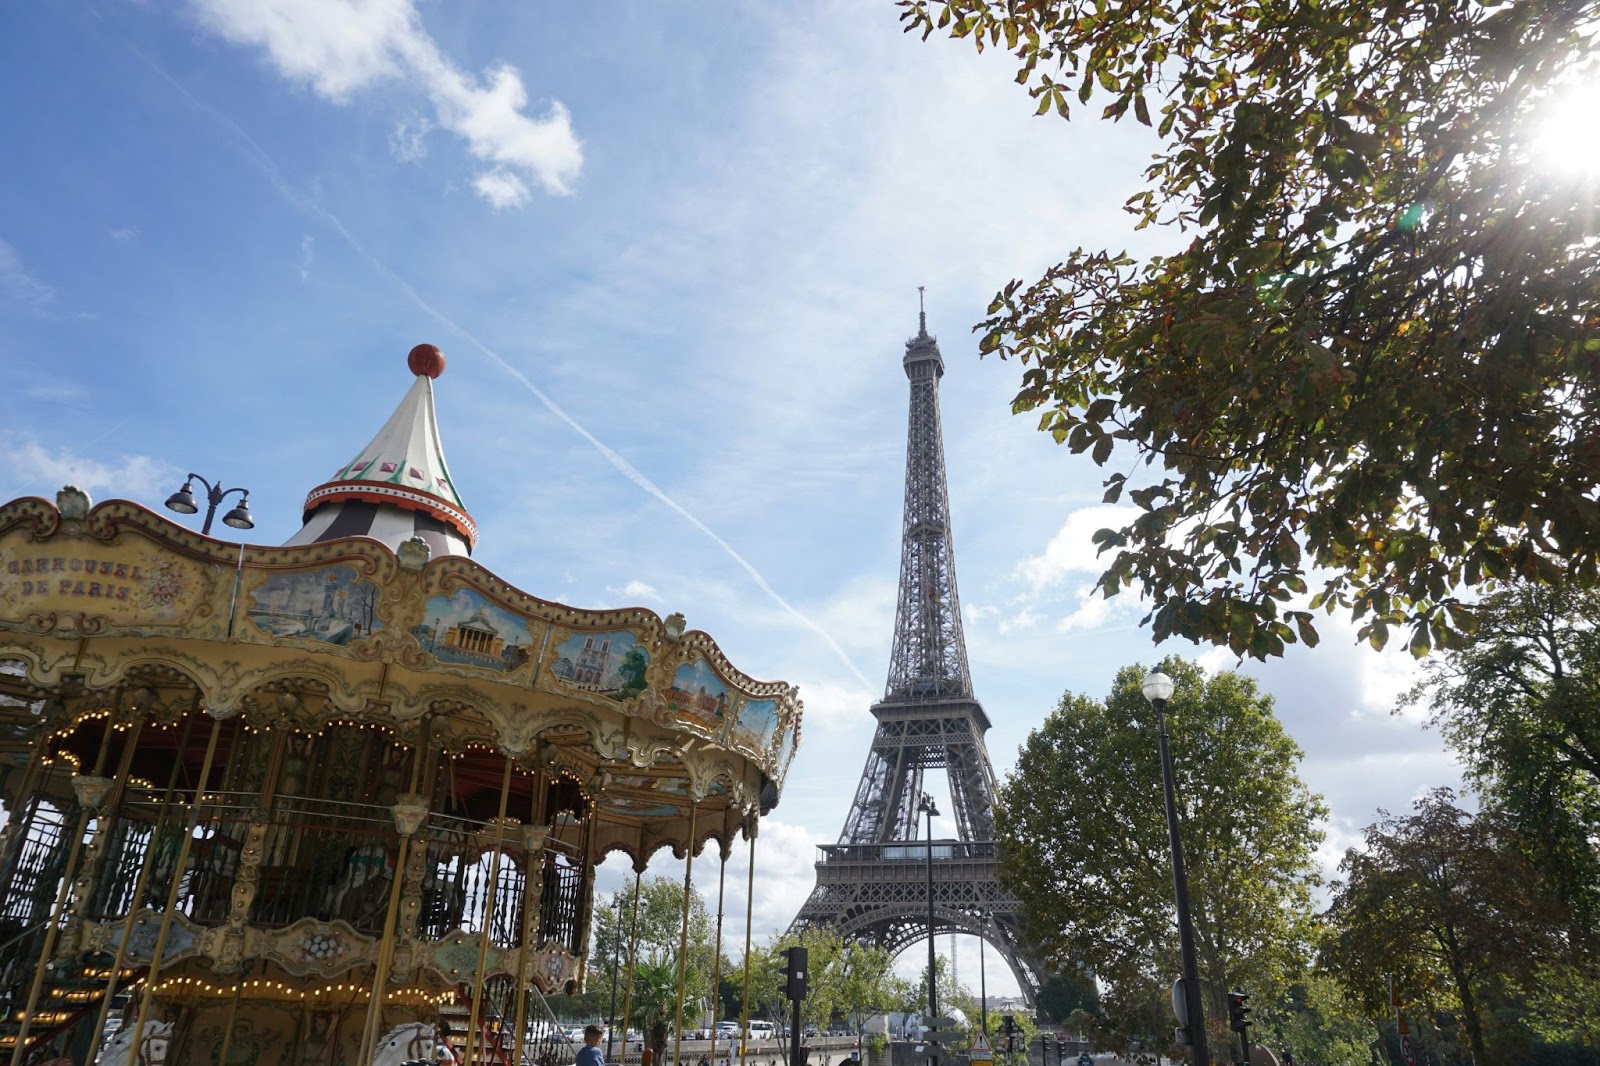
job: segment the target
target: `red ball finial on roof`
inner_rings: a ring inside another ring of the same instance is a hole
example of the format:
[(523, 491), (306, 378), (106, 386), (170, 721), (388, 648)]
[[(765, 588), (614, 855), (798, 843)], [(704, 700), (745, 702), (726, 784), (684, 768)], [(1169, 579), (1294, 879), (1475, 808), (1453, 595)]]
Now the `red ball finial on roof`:
[(446, 360), (440, 349), (435, 345), (424, 343), (413, 347), (408, 354), (408, 366), (412, 373), (418, 376), (426, 376), (435, 379), (441, 375), (445, 367)]

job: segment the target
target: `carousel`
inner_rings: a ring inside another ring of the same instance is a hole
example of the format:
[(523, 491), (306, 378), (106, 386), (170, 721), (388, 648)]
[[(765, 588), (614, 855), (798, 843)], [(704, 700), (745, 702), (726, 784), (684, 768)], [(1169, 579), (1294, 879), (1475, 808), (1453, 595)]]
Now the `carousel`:
[[(530, 596), (471, 561), (478, 530), (451, 481), (437, 428), (433, 386), (445, 363), (437, 348), (420, 344), (407, 360), (415, 381), (377, 437), (306, 497), (302, 529), (281, 548), (212, 539), (124, 499), (95, 504), (77, 488), (0, 505), (0, 1027), (0, 1054), (11, 1062), (284, 1066), (452, 1061), (519, 1066), (573, 1061), (543, 997), (585, 986), (595, 864), (618, 851), (639, 871), (663, 847), (687, 863), (712, 844), (724, 862), (740, 837), (753, 850), (759, 818), (774, 806), (799, 735), (801, 706), (791, 685), (753, 680), (730, 664), (710, 637), (645, 609), (583, 610)], [(167, 506), (192, 513), (201, 505), (187, 483)], [(234, 528), (253, 525), (243, 500), (223, 520)]]

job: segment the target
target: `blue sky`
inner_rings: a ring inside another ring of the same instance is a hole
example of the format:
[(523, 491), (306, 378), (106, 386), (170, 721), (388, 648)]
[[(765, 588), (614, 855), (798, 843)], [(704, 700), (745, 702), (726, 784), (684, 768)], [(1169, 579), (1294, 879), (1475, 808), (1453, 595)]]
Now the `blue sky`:
[[(897, 576), (907, 388), (900, 361), (922, 284), (947, 365), (942, 402), (959, 578), (976, 689), (995, 724), (988, 743), (998, 773), (1065, 689), (1104, 695), (1118, 665), (1155, 659), (1136, 601), (1096, 602), (1090, 532), (1104, 524), (1099, 471), (1008, 413), (1018, 368), (977, 358), (971, 327), (1006, 280), (1034, 275), (1075, 245), (1151, 252), (1164, 235), (1134, 232), (1120, 208), (1152, 150), (1139, 127), (1037, 118), (1004, 57), (902, 35), (888, 0), (537, 5), (503, 1), (210, 0), (157, 4), (102, 0), (0, 10), (0, 127), (10, 158), (0, 172), (0, 364), (10, 401), (0, 431), (0, 498), (51, 493), (66, 481), (158, 508), (188, 470), (250, 489), (258, 543), (279, 543), (298, 529), (301, 500), (373, 436), (407, 388), (406, 350), (433, 341), (450, 361), (435, 389), (451, 473), (482, 534), (475, 558), (527, 592), (576, 605), (680, 610), (751, 674), (800, 684), (808, 715), (786, 794), (758, 844), (757, 935), (783, 927), (811, 889), (811, 844), (837, 838), (866, 753), (888, 657)], [(1388, 711), (1410, 673), (1403, 655), (1370, 653), (1335, 624), (1318, 651), (1247, 669), (1277, 697), (1280, 716), (1307, 750), (1304, 777), (1331, 802), (1330, 863), (1382, 806), (1402, 810), (1420, 789), (1457, 779), (1435, 736)], [(743, 912), (741, 857), (729, 872), (729, 913)], [(971, 943), (961, 947), (962, 977), (976, 984)]]

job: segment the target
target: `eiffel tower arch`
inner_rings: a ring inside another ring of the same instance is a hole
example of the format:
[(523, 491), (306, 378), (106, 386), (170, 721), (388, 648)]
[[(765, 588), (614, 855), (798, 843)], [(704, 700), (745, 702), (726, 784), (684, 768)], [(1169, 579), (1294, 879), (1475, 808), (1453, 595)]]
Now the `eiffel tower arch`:
[[(1033, 1004), (1044, 973), (1023, 937), (1021, 904), (997, 882), (994, 822), (994, 774), (983, 738), (991, 722), (973, 692), (959, 608), (938, 397), (944, 363), (935, 338), (928, 334), (923, 311), (916, 336), (907, 341), (903, 365), (911, 385), (902, 553), (894, 637), (885, 696), (870, 709), (878, 724), (856, 794), (837, 844), (820, 845), (816, 887), (791, 924), (791, 930), (826, 925), (846, 939), (864, 939), (894, 954), (927, 937), (959, 933), (980, 937), (996, 949), (1014, 974), (1025, 998)], [(932, 929), (929, 920), (929, 843), (918, 834), (918, 814), (925, 775), (943, 770), (947, 778), (958, 838), (932, 842)]]

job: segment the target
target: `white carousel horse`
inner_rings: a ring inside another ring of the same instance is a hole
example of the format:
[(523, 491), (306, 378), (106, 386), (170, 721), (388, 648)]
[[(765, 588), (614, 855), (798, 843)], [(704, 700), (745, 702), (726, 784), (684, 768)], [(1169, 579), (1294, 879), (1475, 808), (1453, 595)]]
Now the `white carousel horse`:
[(380, 1039), (374, 1051), (370, 1066), (401, 1066), (416, 1062), (437, 1063), (441, 1066), (459, 1063), (459, 1059), (448, 1044), (439, 1040), (435, 1026), (421, 1022), (405, 1022)]
[[(172, 1024), (167, 1022), (146, 1021), (143, 1031), (143, 1038), (139, 1043), (138, 1053), (133, 1060), (135, 1066), (152, 1066), (166, 1062), (168, 1046), (172, 1031)], [(103, 1045), (95, 1060), (96, 1066), (129, 1066), (129, 1050), (133, 1043), (133, 1024), (127, 1023)]]

